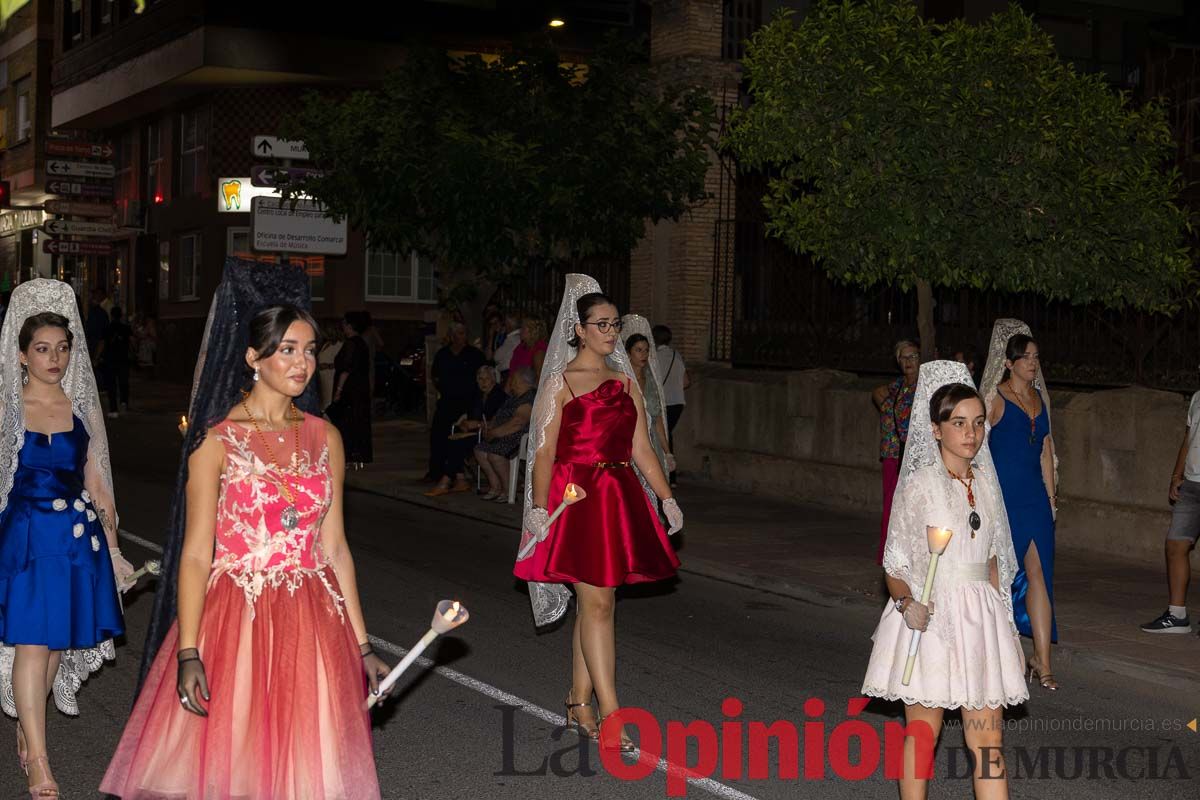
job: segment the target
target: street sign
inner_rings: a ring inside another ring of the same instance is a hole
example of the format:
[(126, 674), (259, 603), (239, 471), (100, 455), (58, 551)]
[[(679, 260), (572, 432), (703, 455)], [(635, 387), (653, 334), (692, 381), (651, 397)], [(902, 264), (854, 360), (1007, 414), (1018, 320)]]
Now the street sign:
[(255, 251), (292, 253), (310, 255), (345, 255), (347, 248), (347, 223), (344, 218), (338, 223), (329, 217), (321, 205), (313, 201), (287, 201), (273, 197), (255, 197), (252, 201), (251, 247)]
[(116, 215), (114, 205), (101, 203), (91, 203), (61, 200), (48, 200), (44, 203), (45, 211), (50, 214), (104, 218), (110, 218)]
[(291, 167), (280, 167), (268, 165), (257, 165), (252, 167), (251, 174), (251, 184), (256, 187), (267, 187), (280, 188), (296, 183), (310, 176), (319, 176), (323, 174), (321, 171), (309, 168)]
[(12, 234), (16, 231), (34, 228), (41, 224), (45, 216), (41, 209), (34, 209), (22, 208), (8, 213), (0, 214), (0, 236), (7, 236)]
[(59, 140), (50, 139), (45, 142), (47, 155), (74, 157), (97, 158), (110, 159), (113, 153), (113, 148), (107, 144), (95, 144), (81, 141)]
[(48, 180), (46, 186), (47, 193), (80, 197), (109, 199), (113, 198), (113, 187), (109, 184), (91, 184), (61, 180)]
[(113, 165), (109, 164), (55, 160), (47, 160), (46, 165), (47, 175), (56, 177), (65, 176), (110, 179), (116, 174)]
[(48, 254), (61, 255), (65, 254), (78, 255), (110, 255), (112, 251), (112, 243), (104, 242), (84, 242), (43, 239), (43, 251)]
[(306, 161), (310, 159), (310, 155), (303, 141), (293, 140), (286, 140), (271, 136), (253, 136), (252, 143), (252, 154), (260, 158), (269, 158), (290, 159)]
[(47, 233), (53, 235), (111, 236), (116, 233), (116, 225), (108, 223), (65, 220), (46, 220), (42, 226)]

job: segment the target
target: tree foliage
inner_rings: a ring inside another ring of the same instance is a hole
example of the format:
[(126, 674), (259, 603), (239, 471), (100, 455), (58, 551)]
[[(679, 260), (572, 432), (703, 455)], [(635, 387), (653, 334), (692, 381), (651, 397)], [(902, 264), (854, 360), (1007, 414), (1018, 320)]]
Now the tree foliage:
[(831, 275), (865, 287), (882, 282), (1035, 292), (1052, 299), (1162, 310), (1176, 301), (1190, 271), (1186, 213), (1177, 201), (1180, 176), (1165, 167), (1173, 142), (1163, 111), (1153, 104), (1137, 107), (1095, 75), (1081, 74), (1055, 57), (1051, 40), (1016, 6), (975, 27), (958, 20), (944, 26), (924, 21), (909, 0), (867, 0), (863, 2), (827, 2), (814, 8), (798, 27), (784, 14), (753, 35), (744, 64), (753, 96), (749, 107), (735, 115), (726, 143), (744, 166), (779, 168), (765, 198), (770, 232), (798, 251), (814, 253)]
[(381, 87), (361, 90), (335, 101), (314, 92), (287, 128), (289, 136), (304, 140), (322, 174), (301, 187), (376, 241), (399, 251), (418, 250), (453, 270), (474, 271), (491, 278), (520, 272), (531, 261), (626, 253), (642, 237), (644, 220), (676, 219), (702, 197), (715, 123), (712, 101), (699, 90), (661, 86), (635, 46), (610, 40), (584, 65), (569, 64), (550, 46), (523, 46), (490, 61), (476, 55), (455, 58), (440, 50), (415, 48), (406, 62)]

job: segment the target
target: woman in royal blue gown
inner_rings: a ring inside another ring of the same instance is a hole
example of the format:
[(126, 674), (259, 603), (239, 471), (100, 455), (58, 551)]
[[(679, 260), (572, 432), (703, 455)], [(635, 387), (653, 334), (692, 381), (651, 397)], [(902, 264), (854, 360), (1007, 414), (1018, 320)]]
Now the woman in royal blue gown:
[(46, 700), (52, 688), (59, 709), (69, 714), (79, 713), (73, 696), (81, 681), (114, 654), (111, 640), (125, 629), (116, 586), (127, 582), (133, 570), (117, 548), (117, 525), (103, 418), (72, 290), (58, 281), (36, 280), (19, 285), (13, 293), (0, 338), (0, 608), (0, 700), (6, 713), (17, 716), (17, 754), (33, 797), (58, 797), (58, 788), (50, 769), (46, 738)]
[(1051, 430), (1048, 394), (1041, 374), (1039, 348), (1026, 325), (1016, 320), (998, 320), (993, 333), (993, 343), (981, 388), (988, 407), (988, 419), (991, 429), (989, 442), (1007, 511), (1016, 555), (1020, 566), (1012, 583), (1014, 619), (1021, 634), (1034, 640), (1034, 655), (1027, 661), (1030, 678), (1036, 678), (1042, 688), (1053, 691), (1059, 686), (1051, 670), (1051, 644), (1057, 641), (1053, 584), (1055, 550), (1056, 484), (1056, 458)]

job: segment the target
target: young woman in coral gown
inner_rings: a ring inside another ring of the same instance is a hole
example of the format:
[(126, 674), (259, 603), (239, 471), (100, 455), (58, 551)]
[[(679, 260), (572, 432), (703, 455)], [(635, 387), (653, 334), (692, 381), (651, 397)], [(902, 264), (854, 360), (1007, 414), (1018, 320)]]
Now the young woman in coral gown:
[(316, 372), (316, 325), (308, 313), (292, 306), (273, 306), (260, 311), (250, 323), (246, 359), (253, 387), (208, 434), (188, 460), (187, 523), (178, 577), (178, 615), (155, 659), (100, 789), (123, 798), (295, 798), (338, 800), (380, 797), (364, 700), (368, 681), (373, 692), (387, 668), (370, 647), (356, 589), (354, 567), (343, 528), (342, 492), (345, 458), (340, 436), (325, 420), (298, 412), (293, 404)]

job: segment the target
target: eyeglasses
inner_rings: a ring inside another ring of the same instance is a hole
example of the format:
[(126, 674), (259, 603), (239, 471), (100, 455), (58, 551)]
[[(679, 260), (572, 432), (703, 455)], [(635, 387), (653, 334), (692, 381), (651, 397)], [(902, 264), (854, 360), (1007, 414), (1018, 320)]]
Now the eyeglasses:
[(606, 320), (596, 322), (581, 322), (582, 325), (594, 325), (601, 334), (605, 334), (612, 330), (619, 333), (623, 328), (623, 321), (618, 321), (610, 322)]
[(915, 362), (920, 360), (920, 354), (909, 354), (907, 355), (902, 355), (898, 357), (898, 360), (903, 361), (911, 361)]

